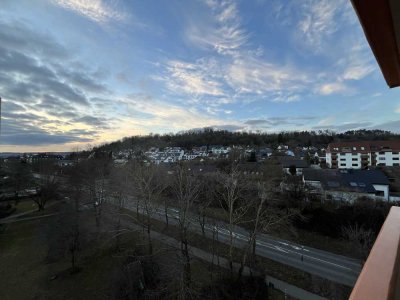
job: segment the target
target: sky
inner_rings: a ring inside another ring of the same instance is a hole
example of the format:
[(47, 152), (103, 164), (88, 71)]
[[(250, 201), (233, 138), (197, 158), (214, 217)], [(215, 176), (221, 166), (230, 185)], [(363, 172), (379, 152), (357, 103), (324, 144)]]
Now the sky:
[(342, 131), (361, 128), (390, 130), (400, 133), (400, 89), (388, 89), (349, 0), (145, 0), (0, 0), (0, 95), (2, 99), (2, 112), (0, 146), (2, 152), (68, 151), (85, 148), (120, 139), (127, 136), (155, 133), (167, 133), (206, 127), (239, 131), (335, 130)]

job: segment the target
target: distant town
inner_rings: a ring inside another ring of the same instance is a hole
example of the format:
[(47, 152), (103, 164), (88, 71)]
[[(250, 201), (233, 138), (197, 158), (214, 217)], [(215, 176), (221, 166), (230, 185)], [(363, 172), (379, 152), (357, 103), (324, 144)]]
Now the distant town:
[[(127, 149), (112, 151), (108, 153), (115, 165), (123, 165), (134, 159), (140, 159), (145, 163), (159, 164), (168, 166), (182, 162), (187, 162), (199, 172), (217, 172), (216, 162), (229, 159), (233, 153), (238, 159), (240, 170), (246, 175), (261, 175), (263, 161), (276, 161), (281, 167), (284, 174), (296, 176), (302, 179), (302, 184), (314, 194), (323, 195), (325, 199), (332, 199), (342, 201), (352, 201), (360, 197), (390, 201), (400, 201), (400, 168), (395, 168), (400, 166), (400, 140), (376, 141), (361, 141), (334, 142), (327, 144), (326, 147), (306, 146), (291, 147), (285, 144), (280, 144), (274, 148), (270, 147), (255, 147), (239, 145), (226, 146), (220, 145), (197, 146), (190, 149), (186, 149), (182, 147), (150, 147), (143, 150)], [(53, 161), (60, 167), (73, 166), (76, 161), (72, 160), (73, 153), (63, 153), (13, 153), (3, 154), (3, 161), (18, 160), (28, 163), (33, 163), (44, 160)], [(101, 149), (86, 153), (88, 159), (95, 156)], [(287, 188), (285, 181), (281, 182), (281, 189)]]

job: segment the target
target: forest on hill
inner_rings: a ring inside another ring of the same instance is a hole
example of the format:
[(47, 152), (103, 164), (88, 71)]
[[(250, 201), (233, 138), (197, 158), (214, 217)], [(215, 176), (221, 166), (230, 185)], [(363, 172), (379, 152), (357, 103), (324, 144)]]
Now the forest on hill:
[(223, 130), (216, 130), (209, 128), (205, 128), (202, 130), (191, 130), (174, 134), (173, 133), (163, 134), (151, 134), (143, 136), (136, 136), (126, 137), (120, 140), (95, 147), (95, 150), (106, 151), (118, 151), (126, 149), (132, 149), (143, 150), (152, 147), (157, 147), (161, 148), (168, 147), (181, 147), (187, 149), (195, 147), (215, 145), (229, 146), (234, 145), (240, 145), (254, 147), (275, 147), (281, 144), (285, 144), (293, 148), (297, 146), (305, 146), (326, 147), (330, 142), (364, 140), (390, 140), (399, 139), (400, 135), (389, 131), (377, 130), (355, 130), (338, 133), (330, 130), (308, 131), (288, 131), (276, 133), (258, 132), (234, 132)]

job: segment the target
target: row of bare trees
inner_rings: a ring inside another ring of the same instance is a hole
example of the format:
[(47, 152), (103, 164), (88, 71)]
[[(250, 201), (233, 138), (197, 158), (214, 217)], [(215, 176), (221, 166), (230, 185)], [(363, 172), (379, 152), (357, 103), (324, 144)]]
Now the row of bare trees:
[[(173, 224), (178, 228), (183, 275), (183, 290), (189, 291), (192, 283), (190, 244), (190, 235), (192, 223), (197, 219), (201, 229), (203, 236), (207, 237), (206, 231), (213, 227), (211, 238), (213, 262), (218, 248), (218, 241), (219, 229), (223, 227), (219, 222), (208, 217), (211, 210), (216, 209), (223, 212), (229, 234), (228, 253), (226, 253), (232, 277), (234, 273), (234, 263), (238, 262), (240, 266), (238, 273), (240, 279), (246, 265), (254, 266), (255, 262), (257, 235), (279, 226), (284, 226), (290, 223), (291, 218), (296, 212), (279, 212), (274, 194), (276, 188), (274, 180), (276, 176), (274, 168), (271, 173), (255, 179), (246, 178), (239, 169), (237, 161), (233, 158), (225, 170), (211, 174), (199, 174), (192, 171), (189, 164), (181, 163), (169, 168), (140, 161), (133, 160), (125, 165), (118, 166), (111, 164), (107, 158), (92, 158), (79, 163), (70, 176), (71, 190), (78, 210), (84, 199), (95, 205), (95, 213), (96, 225), (100, 227), (103, 207), (111, 207), (116, 214), (115, 231), (116, 247), (118, 248), (120, 235), (127, 231), (121, 223), (121, 216), (128, 214), (126, 208), (137, 210), (135, 216), (129, 215), (130, 219), (137, 224), (141, 225), (146, 236), (147, 250), (150, 257), (154, 252), (153, 231), (155, 215), (164, 212), (166, 226), (170, 225), (170, 204), (175, 212)], [(239, 225), (247, 229), (247, 238), (240, 251), (235, 250), (238, 246), (235, 234)]]

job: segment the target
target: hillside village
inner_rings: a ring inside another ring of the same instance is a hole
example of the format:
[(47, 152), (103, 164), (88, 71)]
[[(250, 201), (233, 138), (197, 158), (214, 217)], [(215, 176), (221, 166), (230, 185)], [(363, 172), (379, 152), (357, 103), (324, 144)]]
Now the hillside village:
[[(179, 163), (186, 162), (199, 172), (217, 172), (216, 163), (228, 159), (233, 155), (238, 159), (241, 172), (247, 175), (261, 175), (265, 170), (262, 165), (273, 161), (280, 166), (284, 175), (280, 184), (281, 190), (287, 190), (293, 188), (293, 180), (311, 195), (317, 196), (322, 200), (335, 200), (339, 202), (354, 202), (357, 198), (367, 197), (371, 199), (389, 201), (400, 201), (400, 185), (398, 176), (394, 175), (399, 173), (399, 163), (400, 141), (392, 140), (390, 141), (352, 141), (328, 143), (326, 147), (306, 146), (291, 147), (285, 144), (280, 144), (275, 147), (255, 147), (236, 145), (228, 146), (218, 145), (198, 146), (187, 149), (183, 147), (166, 147), (162, 148), (153, 146), (143, 150), (125, 149), (107, 153), (116, 165), (123, 165), (133, 159), (139, 159), (146, 163), (150, 163), (158, 165), (173, 165)], [(42, 154), (25, 154), (18, 158), (31, 164), (41, 160), (54, 160), (60, 168), (74, 165), (71, 155)], [(102, 151), (101, 148), (88, 154), (88, 158), (92, 157)]]

